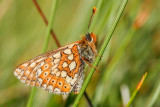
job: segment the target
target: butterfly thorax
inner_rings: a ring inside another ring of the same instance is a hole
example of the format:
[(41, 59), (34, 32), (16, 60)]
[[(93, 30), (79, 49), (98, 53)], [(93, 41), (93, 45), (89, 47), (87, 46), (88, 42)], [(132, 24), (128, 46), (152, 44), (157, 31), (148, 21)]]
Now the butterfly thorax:
[(81, 56), (82, 57), (90, 63), (92, 63), (94, 61), (95, 57), (95, 52), (97, 52), (95, 45), (96, 39), (94, 34), (92, 32), (91, 34), (87, 33), (81, 42), (79, 46), (80, 50), (79, 48), (79, 52)]
[(88, 62), (92, 63), (94, 61), (95, 55), (92, 49), (90, 49), (92, 48), (86, 45), (82, 45), (84, 44), (80, 45), (79, 54), (80, 52), (81, 57), (84, 57)]

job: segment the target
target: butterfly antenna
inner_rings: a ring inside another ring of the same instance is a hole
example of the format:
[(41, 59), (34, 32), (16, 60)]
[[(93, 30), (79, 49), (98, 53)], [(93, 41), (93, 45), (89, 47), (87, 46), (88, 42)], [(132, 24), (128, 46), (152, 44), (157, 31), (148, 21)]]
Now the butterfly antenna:
[(90, 26), (93, 19), (93, 17), (95, 14), (97, 10), (96, 6), (95, 8), (94, 6), (93, 9), (92, 13), (88, 26), (88, 28), (87, 33), (89, 30)]

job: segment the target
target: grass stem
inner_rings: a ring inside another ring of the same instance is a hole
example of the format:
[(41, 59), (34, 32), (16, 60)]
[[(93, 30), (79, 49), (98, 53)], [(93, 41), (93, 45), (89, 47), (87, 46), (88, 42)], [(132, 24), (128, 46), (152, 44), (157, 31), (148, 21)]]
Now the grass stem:
[(143, 76), (139, 83), (138, 83), (137, 87), (134, 91), (127, 105), (125, 106), (128, 107), (131, 105), (131, 104), (137, 93), (140, 89), (147, 75), (147, 71)]
[[(46, 25), (48, 25), (48, 21), (41, 9), (36, 0), (32, 0), (39, 13)], [(62, 47), (61, 46), (56, 36), (54, 31), (51, 29), (51, 34), (56, 43), (58, 47)]]

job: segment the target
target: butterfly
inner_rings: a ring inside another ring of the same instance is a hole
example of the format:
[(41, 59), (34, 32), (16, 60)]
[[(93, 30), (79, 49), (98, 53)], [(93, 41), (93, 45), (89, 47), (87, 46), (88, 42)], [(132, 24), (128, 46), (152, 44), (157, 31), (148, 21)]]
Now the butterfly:
[[(90, 66), (92, 67), (91, 64), (94, 60), (97, 54), (96, 45), (95, 47), (96, 40), (96, 36), (94, 33), (90, 33), (88, 32), (87, 34), (83, 35), (82, 40), (75, 42), (59, 48), (55, 50), (50, 51), (46, 53), (36, 57), (30, 60), (25, 62), (17, 67), (14, 71), (14, 75), (22, 82), (30, 86), (39, 87), (51, 93), (56, 94), (60, 94), (64, 95), (69, 94), (72, 90), (74, 94), (78, 94), (82, 86), (84, 77), (84, 68), (86, 63)], [(90, 21), (91, 22), (93, 16), (96, 8), (94, 6), (92, 15)]]

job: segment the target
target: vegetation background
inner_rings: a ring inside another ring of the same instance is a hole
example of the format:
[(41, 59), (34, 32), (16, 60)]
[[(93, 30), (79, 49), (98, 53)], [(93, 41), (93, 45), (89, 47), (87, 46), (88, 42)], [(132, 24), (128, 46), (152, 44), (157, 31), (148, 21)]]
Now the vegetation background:
[[(123, 107), (126, 103), (128, 93), (132, 94), (141, 78), (144, 73), (148, 71), (148, 75), (137, 95), (131, 105), (134, 107), (160, 107), (160, 10), (160, 0), (129, 0), (129, 1), (107, 48), (99, 64), (98, 69), (101, 73), (95, 72), (86, 90), (87, 93), (91, 101), (94, 106)], [(14, 68), (20, 64), (40, 54), (44, 43), (46, 26), (38, 12), (32, 0), (0, 0), (0, 106), (9, 107), (22, 107), (26, 106), (30, 93), (31, 88), (20, 82), (13, 74)], [(81, 39), (81, 35), (86, 33), (89, 20), (92, 11), (92, 7), (97, 5), (97, 0), (58, 0), (55, 19), (53, 25), (53, 29), (59, 41), (62, 46), (76, 41)], [(98, 51), (107, 33), (110, 29), (115, 19), (118, 10), (122, 2), (121, 0), (103, 0), (101, 4), (95, 25), (93, 27), (93, 31), (97, 36), (97, 49)], [(42, 107), (65, 106), (71, 106), (76, 98), (76, 95), (70, 94), (67, 98), (60, 95), (53, 95), (48, 93), (41, 89), (38, 89), (33, 101), (33, 107)], [(38, 3), (48, 19), (50, 15), (52, 0), (37, 0)], [(47, 51), (58, 48), (55, 42), (51, 37), (50, 39)], [(84, 96), (82, 97), (78, 107), (90, 106)], [(90, 68), (87, 68), (85, 74), (87, 75)]]

